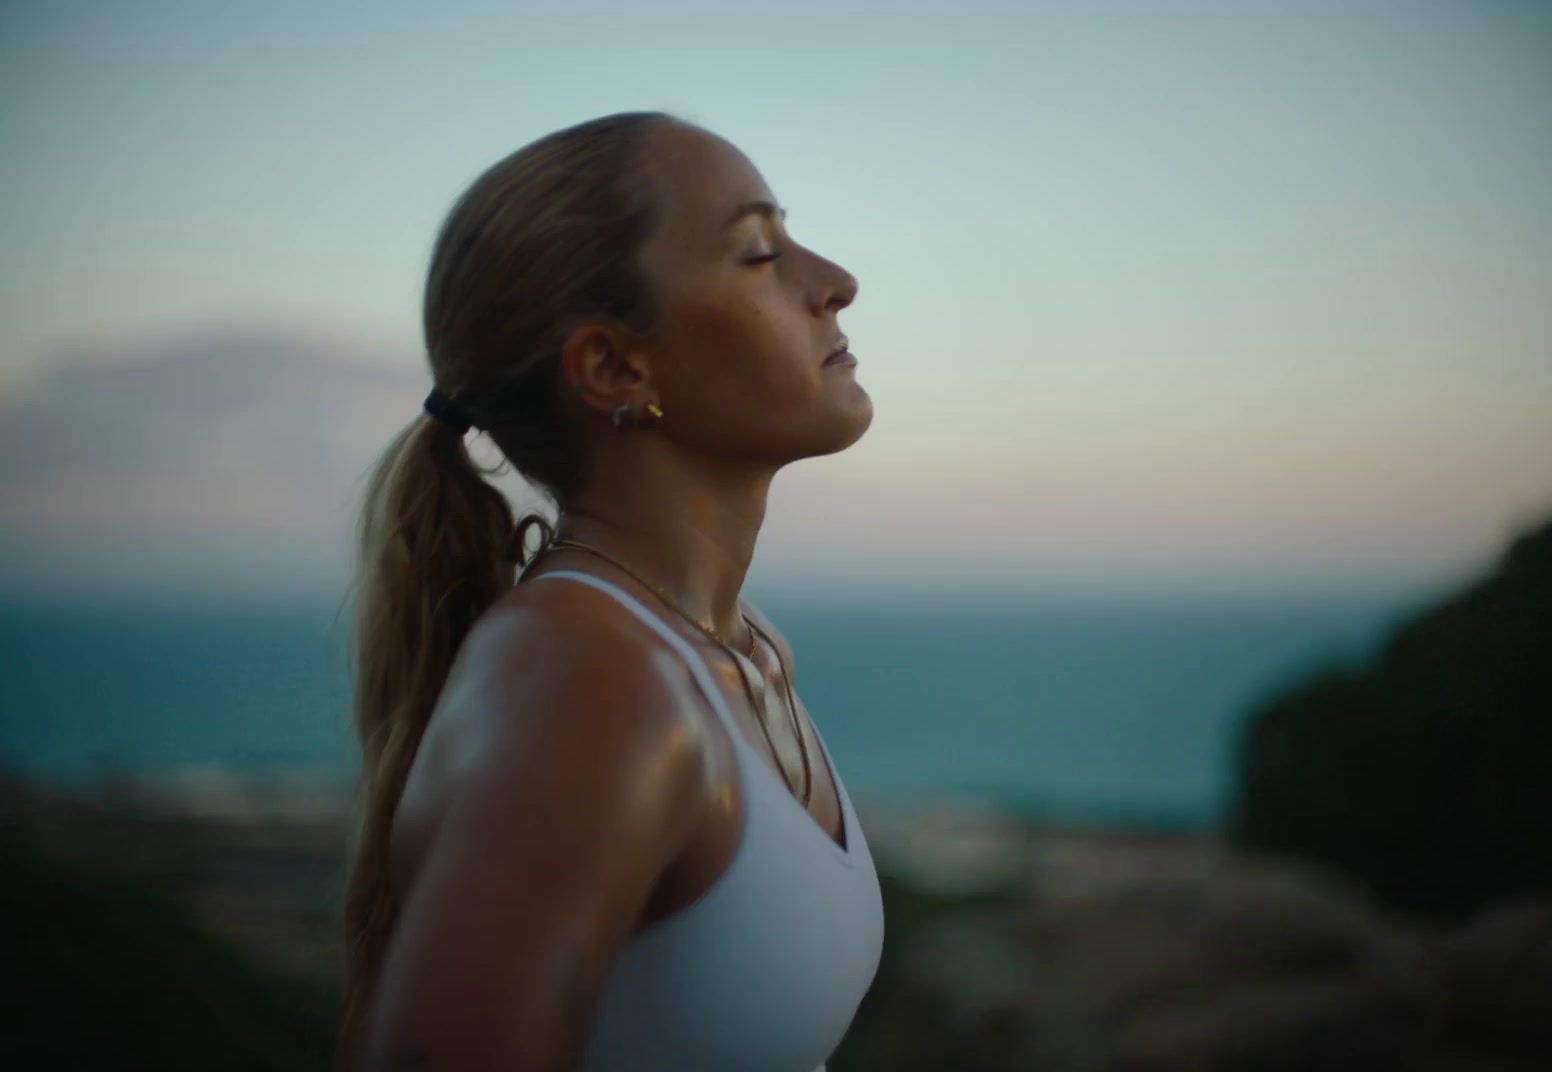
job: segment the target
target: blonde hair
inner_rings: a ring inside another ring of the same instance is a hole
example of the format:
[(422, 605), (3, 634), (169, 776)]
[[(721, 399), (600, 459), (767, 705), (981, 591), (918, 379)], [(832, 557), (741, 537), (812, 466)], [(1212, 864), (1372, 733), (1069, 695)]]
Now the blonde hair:
[[(440, 227), (430, 263), (424, 301), (424, 335), (435, 386), (468, 413), (518, 471), (563, 507), (581, 472), (577, 431), (562, 405), (558, 382), (559, 350), (572, 328), (603, 319), (633, 337), (648, 338), (656, 326), (657, 304), (637, 255), (659, 220), (659, 202), (642, 160), (648, 134), (660, 124), (681, 121), (665, 112), (627, 112), (604, 116), (549, 134), (493, 164), (457, 199)], [(358, 530), (354, 652), (354, 718), (362, 755), (357, 817), (345, 896), (346, 953), (344, 991), (335, 1067), (349, 1070), (397, 913), (388, 874), (389, 831), (414, 757), (461, 642), (480, 615), (514, 584), (528, 525), (538, 523), (549, 537), (550, 523), (535, 512), (516, 525), (507, 497), (484, 477), (502, 469), (481, 467), (471, 458), (460, 430), (420, 413), (389, 444), (370, 471)]]

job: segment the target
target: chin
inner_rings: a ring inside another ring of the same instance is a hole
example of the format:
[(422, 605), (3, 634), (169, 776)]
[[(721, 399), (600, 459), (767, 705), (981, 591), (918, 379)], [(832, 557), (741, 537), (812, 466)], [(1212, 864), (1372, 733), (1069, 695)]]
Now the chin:
[(844, 445), (849, 446), (861, 438), (870, 427), (874, 416), (874, 406), (871, 398), (859, 386), (859, 392), (861, 396), (861, 403), (858, 408), (858, 414), (855, 423), (855, 430), (850, 440)]
[(871, 398), (858, 387), (859, 402), (843, 413), (837, 414), (826, 430), (830, 433), (825, 436), (823, 446), (811, 452), (811, 456), (834, 454), (846, 449), (861, 439), (871, 425), (875, 413)]

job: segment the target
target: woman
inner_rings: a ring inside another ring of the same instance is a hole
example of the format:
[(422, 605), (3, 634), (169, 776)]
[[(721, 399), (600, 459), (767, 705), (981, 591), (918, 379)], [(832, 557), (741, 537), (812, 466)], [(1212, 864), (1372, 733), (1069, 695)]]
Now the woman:
[[(875, 974), (884, 930), (877, 874), (848, 796), (796, 694), (791, 650), (775, 626), (740, 596), (775, 473), (790, 461), (840, 451), (861, 438), (873, 416), (836, 319), (858, 289), (850, 273), (791, 239), (760, 172), (726, 140), (661, 112), (610, 115), (548, 135), (492, 166), (458, 199), (441, 229), (429, 269), (424, 325), (435, 385), (420, 417), (391, 444), (369, 484), (361, 531), (356, 704), (364, 758), (362, 819), (346, 906), (350, 946), (341, 1060), (360, 1068), (812, 1072), (838, 1045)], [(463, 432), (476, 426), (558, 506), (555, 526), (532, 514), (514, 527), (510, 505), (469, 460)], [(540, 544), (525, 565), (529, 530)]]

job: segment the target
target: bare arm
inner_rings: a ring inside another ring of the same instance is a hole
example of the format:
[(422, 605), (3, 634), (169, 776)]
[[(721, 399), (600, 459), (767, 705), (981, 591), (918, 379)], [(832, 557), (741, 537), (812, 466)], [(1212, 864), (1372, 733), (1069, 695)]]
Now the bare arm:
[(505, 727), (460, 780), (411, 886), (396, 925), (364, 1041), (363, 1070), (500, 1070), (504, 1072), (570, 1072), (580, 1061), (601, 986), (663, 872), (687, 843), (701, 816), (704, 753), (684, 714), (688, 694), (669, 654), (621, 631), (522, 618), (519, 611), (494, 650), (459, 688), (454, 702), (488, 704)]

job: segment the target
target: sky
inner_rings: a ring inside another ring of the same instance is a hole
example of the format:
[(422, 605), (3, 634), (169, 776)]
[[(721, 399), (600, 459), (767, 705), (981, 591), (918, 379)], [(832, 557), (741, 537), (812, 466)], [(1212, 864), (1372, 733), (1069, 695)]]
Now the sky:
[[(1552, 513), (1552, 4), (1537, 3), (1183, 3), (397, 4), (6, 3), (0, 9), (0, 591), (155, 594), (230, 600), (337, 594), (350, 578), (351, 532), (366, 469), (431, 386), (418, 321), (433, 232), (456, 196), (488, 164), (549, 131), (616, 110), (664, 109), (727, 137), (750, 157), (787, 210), (790, 233), (858, 277), (857, 300), (839, 316), (876, 411), (867, 436), (843, 453), (793, 464), (776, 478), (750, 581), (754, 589), (1310, 593), (1445, 585), (1491, 564), (1514, 533)], [(516, 476), (498, 483), (527, 505)]]

